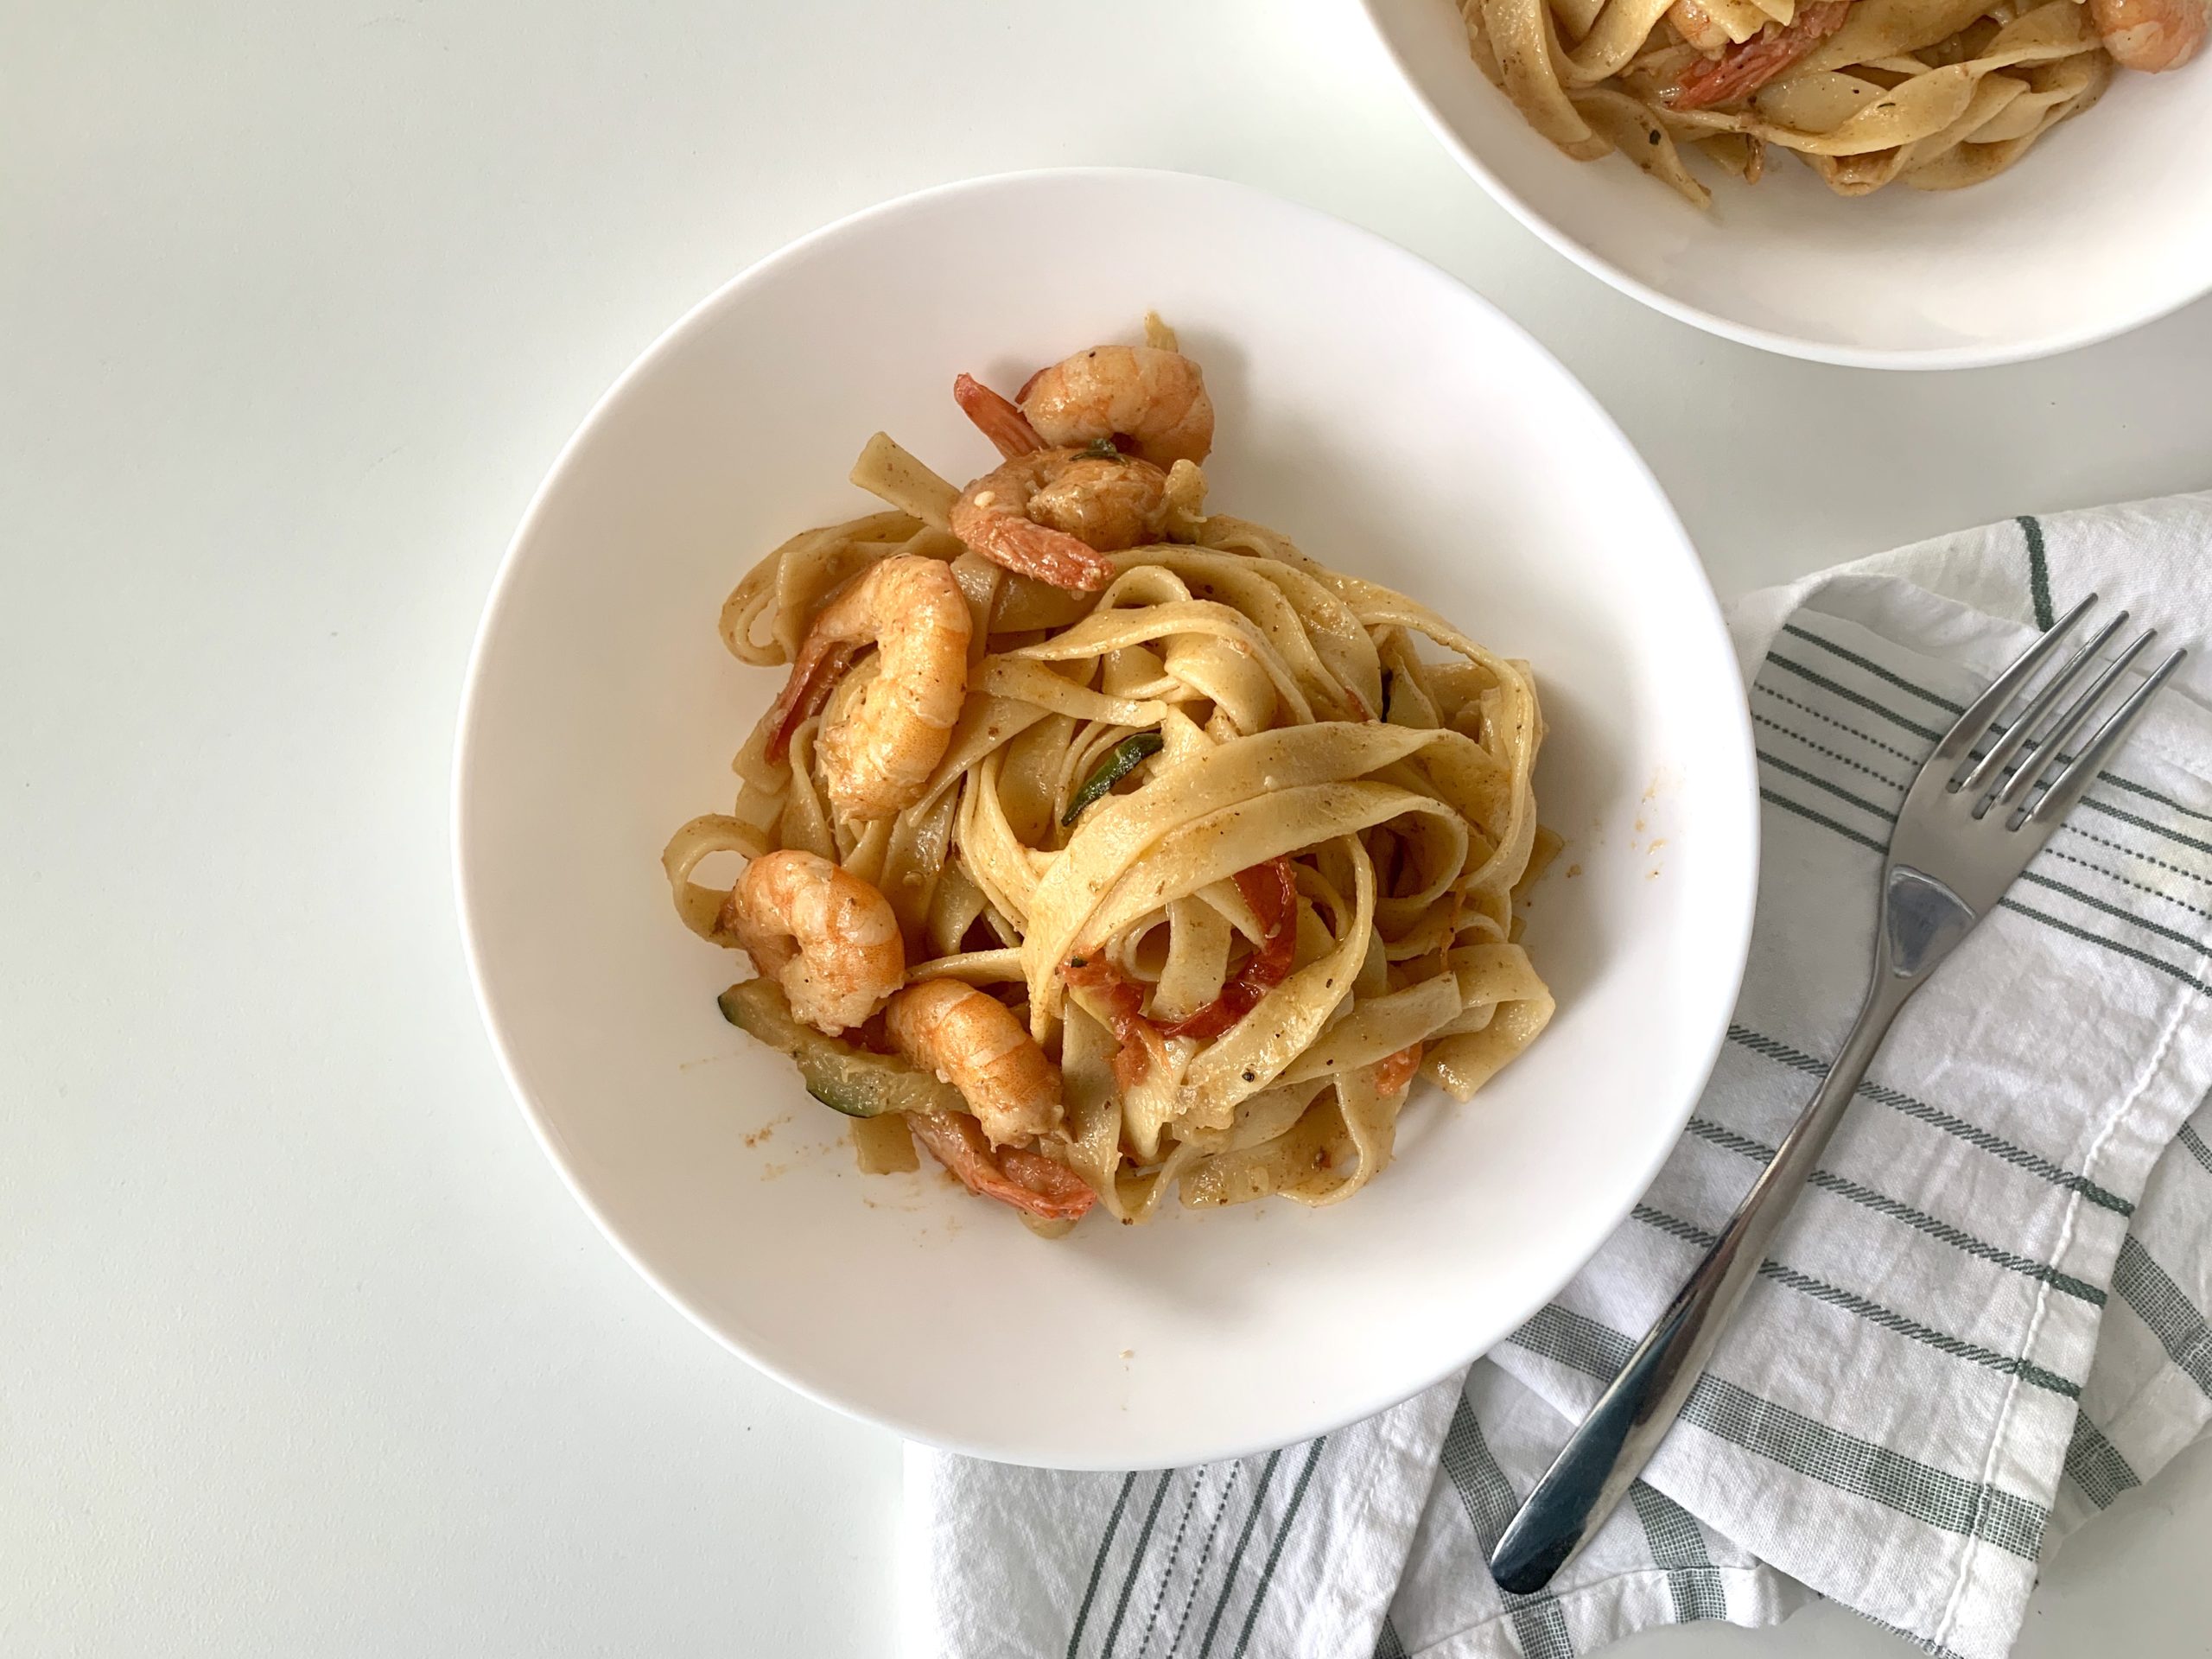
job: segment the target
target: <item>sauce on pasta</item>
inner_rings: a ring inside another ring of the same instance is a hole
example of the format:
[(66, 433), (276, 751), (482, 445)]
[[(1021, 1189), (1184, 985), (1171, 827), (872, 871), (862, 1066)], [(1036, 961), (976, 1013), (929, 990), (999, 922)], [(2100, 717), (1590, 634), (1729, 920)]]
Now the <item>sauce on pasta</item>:
[[(1557, 843), (1539, 830), (1530, 776), (1544, 729), (1532, 675), (1413, 599), (1320, 563), (1265, 526), (1205, 510), (1192, 398), (1203, 379), (1154, 319), (1147, 348), (1096, 348), (1086, 372), (1109, 378), (1096, 417), (1138, 427), (1067, 444), (1070, 401), (1000, 399), (963, 376), (962, 404), (1037, 490), (1137, 489), (1152, 531), (1084, 559), (1001, 524), (965, 543), (954, 529), (1006, 504), (988, 474), (964, 493), (881, 434), (869, 442), (851, 476), (887, 510), (796, 535), (746, 574), (722, 610), (721, 637), (741, 662), (787, 671), (786, 689), (737, 755), (734, 807), (686, 823), (664, 856), (680, 915), (705, 939), (751, 954), (762, 978), (724, 996), (728, 1016), (791, 1055), (817, 1096), (852, 1116), (865, 1166), (912, 1167), (914, 1139), (970, 1188), (1054, 1233), (1096, 1206), (1125, 1223), (1150, 1217), (1171, 1189), (1200, 1208), (1276, 1195), (1323, 1205), (1357, 1193), (1389, 1164), (1398, 1115), (1417, 1076), (1464, 1100), (1537, 1037), (1554, 1004), (1520, 940), (1514, 899)], [(1161, 398), (1182, 425), (1181, 450), (1163, 467), (1136, 454)], [(703, 859), (728, 851), (753, 862), (728, 891), (692, 879)], [(1091, 503), (1025, 501), (1023, 525), (1086, 520)], [(1059, 584), (1009, 568), (997, 554), (1034, 558)]]

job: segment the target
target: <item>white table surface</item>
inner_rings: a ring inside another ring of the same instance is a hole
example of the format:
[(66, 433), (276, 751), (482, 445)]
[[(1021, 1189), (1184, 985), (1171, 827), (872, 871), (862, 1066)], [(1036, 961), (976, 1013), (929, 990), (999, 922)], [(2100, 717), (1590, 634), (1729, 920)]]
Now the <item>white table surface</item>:
[[(757, 256), (849, 210), (944, 180), (1060, 162), (1140, 162), (1237, 177), (1368, 225), (1452, 270), (1535, 332), (1606, 403), (1670, 489), (1724, 594), (1967, 523), (2212, 482), (2212, 305), (2055, 363), (1929, 378), (1817, 368), (1720, 342), (1649, 313), (1576, 271), (1495, 209), (1428, 138), (1347, 0), (923, 6), (886, 0), (600, 5), (576, 0), (234, 0), (212, 8), (79, 0), (0, 10), (0, 1652), (13, 1655), (884, 1654), (891, 1650), (899, 1447), (760, 1378), (668, 1308), (602, 1242), (536, 1147), (498, 1075), (464, 981), (448, 876), (447, 768), (466, 651), (494, 563), (537, 480), (598, 392), (669, 321)], [(2064, 1549), (2031, 1610), (2021, 1655), (2212, 1653), (2212, 1456), (2194, 1455)], [(1643, 1656), (1904, 1654), (1888, 1637), (1827, 1606), (1756, 1637), (1710, 1626), (1643, 1639)]]

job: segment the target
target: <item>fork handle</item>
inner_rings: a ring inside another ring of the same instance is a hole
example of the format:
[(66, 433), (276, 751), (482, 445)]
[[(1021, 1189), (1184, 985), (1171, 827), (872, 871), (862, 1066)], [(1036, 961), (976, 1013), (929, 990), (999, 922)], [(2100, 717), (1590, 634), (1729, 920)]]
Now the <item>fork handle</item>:
[(1496, 1583), (1509, 1592), (1529, 1594), (1541, 1589), (1611, 1512), (1667, 1433), (1701, 1374), (1716, 1342), (1765, 1257), (1768, 1246), (1818, 1160), (1893, 1020), (1919, 981), (1887, 972), (1881, 964), (1842, 1049), (1816, 1093), (1694, 1273), (1586, 1416), (1499, 1539), (1490, 1562)]

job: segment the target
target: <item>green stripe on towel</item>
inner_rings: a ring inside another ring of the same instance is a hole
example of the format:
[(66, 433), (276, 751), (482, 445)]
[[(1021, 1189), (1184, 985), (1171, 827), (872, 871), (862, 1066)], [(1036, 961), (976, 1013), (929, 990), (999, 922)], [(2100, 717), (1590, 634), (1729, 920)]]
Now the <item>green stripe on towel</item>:
[[(1767, 662), (1828, 693), (1883, 717), (1896, 726), (1934, 745), (1944, 734), (1942, 729), (1928, 727), (1910, 717), (1892, 710), (1872, 696), (1846, 686), (1795, 661), (1770, 652)], [(1922, 693), (1932, 699), (1933, 693)]]
[(1999, 900), (2000, 906), (2043, 923), (2087, 943), (2097, 944), (2117, 954), (2136, 960), (2172, 978), (2186, 987), (2202, 994), (2212, 994), (2212, 986), (2180, 967), (2134, 947), (2108, 938), (2008, 898)]
[(2141, 1484), (2136, 1473), (2084, 1413), (2078, 1413), (2063, 1464), (2063, 1472), (2098, 1510), (2108, 1508), (2121, 1493)]
[(1104, 1565), (1137, 1476), (1134, 1471), (1125, 1475), (1097, 1548), (1066, 1650), (1066, 1659), (1076, 1659)]
[(1275, 1534), (1230, 1659), (1244, 1659), (1257, 1616), (1268, 1593), (1287, 1538), (1300, 1507), (1313, 1474), (1327, 1439), (1325, 1435), (1311, 1441), (1305, 1461), (1294, 1484), (1290, 1497)]
[[(1700, 1380), (1683, 1411), (1685, 1422), (1836, 1489), (1956, 1535), (1978, 1537), (2029, 1561), (2037, 1560), (2050, 1511), (2002, 1488), (1971, 1481), (1804, 1416), (1708, 1373)], [(1551, 1303), (1508, 1339), (1515, 1344), (1605, 1382), (1612, 1380), (1634, 1350), (1634, 1339), (1590, 1318)]]
[[(1457, 1404), (1445, 1442), (1441, 1465), (1474, 1531), (1486, 1562), (1518, 1507), (1518, 1498), (1487, 1445), (1477, 1417), (1463, 1395)], [(1501, 1590), (1500, 1594), (1525, 1659), (1571, 1659), (1574, 1649), (1554, 1592), (1548, 1590), (1529, 1597)]]
[(2030, 593), (2037, 628), (2048, 632), (2056, 624), (2044, 533), (2038, 519), (2031, 515), (2021, 515), (2015, 520), (2022, 531), (2027, 556)]
[(1895, 821), (1891, 809), (1870, 801), (1811, 772), (1783, 760), (1761, 748), (1754, 751), (1759, 762), (1788, 776), (1795, 778), (1888, 823)]
[(1964, 715), (1966, 706), (1916, 685), (1872, 659), (1834, 643), (1792, 622), (1784, 625), (1782, 632), (1811, 644), (1844, 661), (1848, 662), (1882, 680), (1931, 703), (1955, 717)]
[(1253, 1492), (1251, 1505), (1246, 1516), (1233, 1552), (1224, 1569), (1223, 1585), (1205, 1633), (1197, 1659), (1205, 1659), (1210, 1654), (1256, 1522), (1263, 1507), (1264, 1500), (1282, 1454), (1279, 1449), (1268, 1453)]
[(2212, 842), (2191, 836), (2090, 797), (2083, 800), (2082, 806), (2114, 820), (2151, 831), (2197, 851), (2212, 854)]
[[(1770, 1258), (1758, 1268), (1759, 1275), (1924, 1346), (2074, 1400), (2079, 1398), (2082, 1386), (2022, 1357), (2009, 1356), (1926, 1325), (1861, 1294), (1832, 1284)], [(1710, 1249), (1718, 1236), (1701, 1227), (1640, 1202), (1631, 1211), (1632, 1218), (1700, 1249)]]
[[(2133, 1215), (2134, 1205), (2051, 1160), (1897, 1090), (1870, 1082), (1861, 1082), (1857, 1096), (1875, 1102), (1950, 1135), (2057, 1186), (2076, 1192), (2092, 1203), (2125, 1217)], [(1730, 1025), (1727, 1040), (1780, 1065), (1815, 1077), (1824, 1077), (1829, 1068), (1825, 1061), (1740, 1024)]]
[(1885, 773), (1805, 736), (1778, 721), (1754, 711), (1751, 716), (1755, 723), (1783, 735), (1826, 758), (1858, 772), (1901, 793), (1908, 788), (1908, 785), (1888, 777)]
[[(1808, 1177), (1809, 1184), (1936, 1237), (1970, 1255), (2050, 1286), (2061, 1293), (2100, 1306), (2107, 1300), (2106, 1294), (2086, 1281), (2058, 1271), (2056, 1268), (1988, 1243), (1935, 1217), (1862, 1184), (1823, 1169)], [(1764, 1164), (1771, 1161), (1778, 1149), (1707, 1119), (1693, 1116), (1688, 1126), (1688, 1134), (1704, 1141)]]
[(1910, 765), (1917, 765), (1923, 758), (1877, 738), (1809, 704), (1789, 696), (1761, 680), (1754, 683), (1751, 690), (1816, 720)]
[(1160, 1471), (1142, 1526), (1136, 1539), (1111, 1621), (1100, 1650), (1102, 1655), (1112, 1655), (1122, 1626), (1133, 1586), (1143, 1565), (1146, 1552), (1166, 1489), (1179, 1471), (1168, 1470)]
[(2184, 1122), (2178, 1130), (2177, 1140), (2191, 1158), (2209, 1173), (2212, 1173), (2212, 1149), (2190, 1124)]
[(1888, 850), (1887, 841), (1878, 841), (1859, 831), (1765, 788), (1762, 787), (1759, 792), (1763, 800), (1829, 830), (1871, 850), (1878, 855), (1885, 855)]
[(1711, 1564), (1699, 1522), (1681, 1507), (1640, 1479), (1632, 1483), (1629, 1496), (1644, 1530), (1647, 1545), (1656, 1565), (1665, 1569), (1676, 1624), (1727, 1618), (1725, 1581)]
[(1166, 1560), (1160, 1568), (1154, 1600), (1135, 1647), (1140, 1655), (1149, 1648), (1174, 1570), (1180, 1555), (1190, 1521), (1210, 1471), (1210, 1465), (1198, 1465), (1192, 1471), (1191, 1488), (1179, 1518)]
[(2113, 1289), (2153, 1332), (2176, 1366), (2187, 1375), (2209, 1398), (2212, 1398), (2212, 1329), (2204, 1314), (2190, 1302), (2171, 1276), (2156, 1262), (2132, 1233), (2122, 1243), (2113, 1274)]
[(1211, 1557), (1230, 1502), (1246, 1466), (1242, 1459), (1232, 1463), (1214, 1510), (1201, 1550), (1194, 1564), (1190, 1587), (1166, 1649), (1166, 1659), (1173, 1659), (1180, 1647), (1199, 1592), (1205, 1581), (1205, 1568)]

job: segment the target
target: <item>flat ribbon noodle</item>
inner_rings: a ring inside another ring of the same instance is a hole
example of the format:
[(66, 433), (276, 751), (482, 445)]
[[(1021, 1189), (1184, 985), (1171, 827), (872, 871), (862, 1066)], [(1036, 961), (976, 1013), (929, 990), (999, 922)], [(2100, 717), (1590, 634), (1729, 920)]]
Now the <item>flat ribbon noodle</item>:
[[(972, 623), (959, 713), (906, 806), (866, 821), (843, 817), (824, 776), (827, 734), (855, 718), (883, 658), (864, 645), (777, 750), (764, 721), (736, 755), (734, 805), (685, 824), (664, 855), (672, 896), (688, 927), (717, 944), (725, 894), (696, 879), (712, 855), (798, 849), (834, 861), (887, 899), (904, 943), (907, 981), (955, 980), (1002, 1001), (1058, 1070), (1062, 1103), (1052, 1128), (979, 1160), (959, 1125), (924, 1125), (923, 1144), (1046, 1233), (1064, 1229), (1085, 1202), (1061, 1202), (1075, 1178), (1118, 1221), (1144, 1221), (1173, 1193), (1200, 1207), (1274, 1193), (1310, 1205), (1342, 1202), (1386, 1169), (1413, 1071), (1462, 1094), (1524, 1048), (1551, 1014), (1550, 996), (1516, 939), (1516, 899), (1558, 843), (1538, 835), (1531, 778), (1544, 724), (1529, 671), (1403, 594), (1326, 568), (1268, 526), (1202, 511), (1203, 479), (1185, 477), (1168, 521), (1179, 540), (1116, 552), (1104, 592), (1072, 594), (1012, 574), (963, 549), (944, 528), (957, 488), (880, 434), (853, 472), (891, 508), (790, 537), (738, 582), (721, 617), (728, 649), (759, 667), (790, 664), (830, 596), (873, 563), (899, 555), (948, 561)], [(1651, 0), (1478, 0), (1470, 25), (1499, 44), (1503, 74), (1548, 80), (1568, 125), (1589, 120), (1581, 143), (1643, 144), (1669, 157), (1677, 131), (1616, 87), (1662, 10)], [(1968, 90), (1948, 124), (1993, 133), (1993, 153), (2069, 105), (2087, 82), (2035, 67), (2061, 34), (2026, 21), (1984, 43), (2012, 67), (1948, 73)], [(876, 1021), (836, 1040), (883, 1049)], [(863, 1146), (912, 1153), (895, 1135), (870, 1132)]]
[[(1690, 0), (1689, 12), (1644, 0), (1460, 0), (1470, 52), (1484, 75), (1503, 90), (1532, 127), (1570, 156), (1585, 161), (1618, 151), (1697, 207), (1710, 207), (1713, 194), (1688, 163), (1701, 153), (1747, 181), (1759, 177), (1770, 149), (1793, 153), (1837, 194), (1859, 196), (1900, 181), (1919, 189), (1950, 189), (1983, 181), (2014, 164), (2058, 123), (2094, 105), (2113, 69), (2085, 3), (2059, 0), (2019, 10), (2008, 0), (1852, 0), (1847, 9), (1799, 7), (1796, 0)], [(2063, 73), (2027, 73), (2039, 65), (2063, 66)]]

